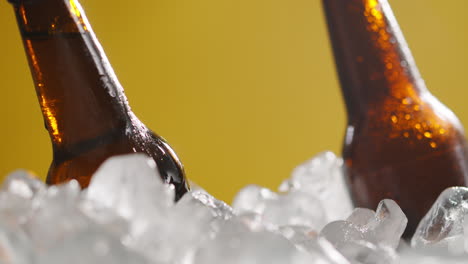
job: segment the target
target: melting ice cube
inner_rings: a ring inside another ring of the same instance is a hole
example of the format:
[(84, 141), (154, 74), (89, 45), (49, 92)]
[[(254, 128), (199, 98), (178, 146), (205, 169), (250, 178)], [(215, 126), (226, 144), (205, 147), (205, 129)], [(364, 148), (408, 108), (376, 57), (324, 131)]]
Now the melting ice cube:
[(460, 254), (464, 253), (465, 243), (464, 233), (467, 232), (464, 228), (463, 223), (468, 213), (468, 188), (464, 187), (452, 187), (443, 191), (424, 218), (420, 222), (411, 242), (413, 247), (419, 248), (428, 247), (445, 248), (456, 254)]
[(351, 212), (353, 208), (348, 190), (345, 183), (343, 172), (343, 160), (330, 151), (326, 151), (317, 155), (311, 159), (295, 168), (292, 173), (291, 178), (284, 181), (278, 189), (282, 192), (291, 192), (300, 191), (316, 195), (325, 210), (328, 221), (332, 221), (345, 219)]

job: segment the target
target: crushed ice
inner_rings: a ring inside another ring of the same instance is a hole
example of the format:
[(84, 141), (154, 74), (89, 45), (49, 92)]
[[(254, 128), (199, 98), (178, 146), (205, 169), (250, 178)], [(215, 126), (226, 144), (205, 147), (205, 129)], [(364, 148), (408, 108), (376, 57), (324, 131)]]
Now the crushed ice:
[(9, 264), (95, 264), (118, 263), (155, 264), (323, 264), (466, 263), (468, 251), (468, 188), (456, 187), (445, 190), (420, 224), (410, 245), (400, 239), (407, 222), (406, 216), (393, 200), (383, 200), (375, 211), (359, 208), (353, 210), (343, 177), (342, 160), (330, 152), (323, 152), (295, 169), (290, 179), (284, 181), (277, 192), (255, 185), (246, 186), (235, 197), (232, 208), (200, 188), (195, 188), (174, 204), (174, 190), (160, 180), (154, 161), (141, 154), (135, 154), (114, 157), (105, 162), (95, 174), (88, 189), (83, 192), (75, 181), (56, 186), (48, 187), (25, 171), (16, 171), (9, 175), (0, 190), (0, 263)]

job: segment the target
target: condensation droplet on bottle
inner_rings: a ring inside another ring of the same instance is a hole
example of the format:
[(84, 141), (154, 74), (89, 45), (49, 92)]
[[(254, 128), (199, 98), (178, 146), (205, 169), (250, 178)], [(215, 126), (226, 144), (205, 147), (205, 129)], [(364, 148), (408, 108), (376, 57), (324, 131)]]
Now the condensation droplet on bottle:
[(427, 130), (424, 134), (425, 137), (428, 138), (432, 138), (432, 133), (428, 131)]

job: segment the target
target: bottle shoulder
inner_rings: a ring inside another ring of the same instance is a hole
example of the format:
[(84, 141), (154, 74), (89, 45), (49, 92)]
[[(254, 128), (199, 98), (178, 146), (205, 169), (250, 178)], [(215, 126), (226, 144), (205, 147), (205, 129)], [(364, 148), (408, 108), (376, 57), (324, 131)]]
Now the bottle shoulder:
[(357, 131), (365, 132), (378, 130), (388, 132), (380, 134), (386, 138), (388, 135), (398, 137), (392, 133), (416, 132), (420, 132), (423, 136), (430, 137), (427, 132), (439, 132), (443, 134), (449, 130), (464, 134), (464, 129), (460, 121), (452, 111), (428, 92), (417, 96), (389, 97), (382, 101), (378, 101), (368, 105), (364, 110), (354, 116), (350, 116), (348, 120), (349, 124), (357, 128)]
[(366, 113), (361, 114), (360, 118), (355, 118), (349, 122), (345, 138), (344, 151), (348, 156), (353, 155), (373, 155), (386, 152), (398, 153), (396, 157), (412, 157), (416, 155), (420, 156), (430, 152), (446, 151), (458, 147), (466, 148), (466, 142), (464, 130), (459, 120), (451, 110), (444, 105), (429, 93), (416, 99), (407, 97), (399, 100), (390, 99), (381, 104), (376, 105), (369, 107)]
[(87, 142), (82, 142), (71, 148), (63, 149), (54, 149), (54, 158), (49, 172), (48, 179), (48, 183), (57, 183), (72, 179), (77, 179), (82, 187), (86, 187), (89, 183), (91, 176), (104, 161), (110, 157), (118, 155), (133, 153), (144, 153), (155, 161), (162, 179), (165, 183), (173, 183), (176, 189), (177, 197), (179, 197), (188, 190), (187, 183), (185, 179), (185, 170), (180, 160), (171, 147), (167, 144), (165, 140), (150, 130), (140, 122), (130, 122), (125, 127), (116, 129), (99, 138), (92, 139)]

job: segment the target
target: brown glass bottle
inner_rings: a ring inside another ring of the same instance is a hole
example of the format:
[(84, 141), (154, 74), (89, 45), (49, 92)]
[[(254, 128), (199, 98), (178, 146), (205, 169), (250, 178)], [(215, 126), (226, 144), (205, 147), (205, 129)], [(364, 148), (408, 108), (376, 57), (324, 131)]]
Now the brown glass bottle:
[(26, 52), (46, 126), (53, 144), (53, 159), (47, 178), (47, 184), (56, 184), (75, 178), (83, 188), (87, 186), (92, 175), (104, 160), (114, 155), (136, 152), (146, 153), (156, 161), (160, 174), (164, 181), (174, 185), (177, 199), (187, 192), (188, 188), (183, 167), (175, 153), (163, 139), (151, 131), (132, 113), (123, 90), (114, 73), (101, 46), (97, 40), (81, 7), (76, 0), (8, 0), (13, 4)]
[(336, 64), (347, 110), (348, 121), (343, 150), (347, 178), (355, 205), (375, 209), (379, 201), (385, 198), (395, 199), (409, 219), (404, 236), (408, 237), (413, 234), (418, 223), (442, 191), (449, 186), (466, 185), (468, 176), (467, 147), (462, 126), (454, 114), (429, 93), (416, 67), (412, 56), (390, 7), (386, 0), (322, 0), (325, 12)]

